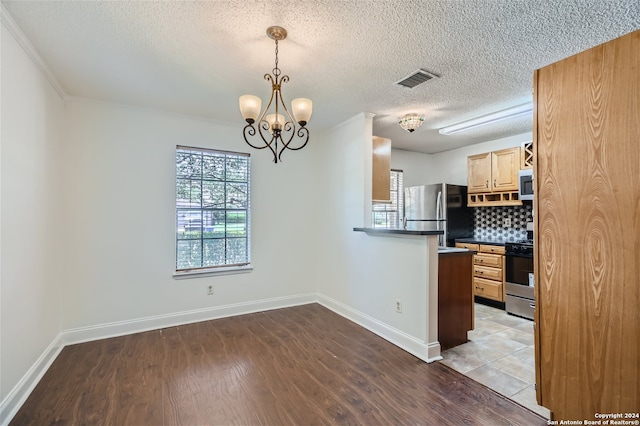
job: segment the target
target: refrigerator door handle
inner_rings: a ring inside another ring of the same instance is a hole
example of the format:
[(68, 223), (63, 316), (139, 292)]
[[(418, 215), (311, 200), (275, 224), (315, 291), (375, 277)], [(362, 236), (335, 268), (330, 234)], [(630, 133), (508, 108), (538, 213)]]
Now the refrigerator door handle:
[[(440, 230), (440, 220), (441, 222), (443, 216), (442, 211), (442, 191), (438, 191), (436, 205), (436, 218), (437, 230)], [(444, 240), (444, 235), (439, 235), (438, 238), (438, 244), (439, 246), (443, 246), (445, 245)]]

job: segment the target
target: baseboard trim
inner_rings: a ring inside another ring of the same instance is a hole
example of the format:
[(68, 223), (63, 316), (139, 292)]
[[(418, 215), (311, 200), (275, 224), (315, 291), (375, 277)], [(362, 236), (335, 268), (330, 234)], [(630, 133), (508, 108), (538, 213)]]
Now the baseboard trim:
[(40, 356), (27, 372), (8, 394), (0, 404), (0, 425), (8, 425), (11, 420), (15, 415), (55, 360), (65, 346), (63, 340), (63, 333), (59, 333), (43, 352)]
[(426, 343), (406, 333), (355, 309), (336, 300), (318, 293), (317, 298), (318, 303), (357, 324), (365, 328), (420, 359), (428, 363), (441, 360), (439, 342)]
[(199, 322), (289, 307), (307, 304), (316, 302), (316, 297), (314, 293), (281, 297), (194, 310), (118, 322), (114, 322), (95, 326), (70, 329), (63, 332), (64, 344), (68, 345), (109, 338)]

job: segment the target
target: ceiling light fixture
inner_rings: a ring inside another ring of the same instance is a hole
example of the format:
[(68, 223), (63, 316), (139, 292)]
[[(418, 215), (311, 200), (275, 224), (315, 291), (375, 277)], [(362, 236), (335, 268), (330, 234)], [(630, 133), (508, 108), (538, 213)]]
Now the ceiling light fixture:
[(411, 133), (417, 129), (423, 124), (425, 116), (413, 113), (411, 114), (406, 114), (404, 117), (400, 118), (398, 123), (402, 128)]
[(529, 114), (533, 111), (533, 106), (531, 102), (486, 115), (439, 129), (439, 134), (448, 135), (477, 128), (486, 125), (496, 123), (501, 121), (518, 117)]
[[(271, 96), (265, 109), (261, 113), (261, 98), (251, 95), (244, 95), (239, 98), (240, 111), (247, 124), (244, 128), (243, 135), (247, 144), (256, 149), (262, 149), (269, 148), (274, 156), (274, 162), (282, 161), (281, 156), (285, 149), (296, 150), (302, 149), (307, 144), (309, 137), (309, 132), (306, 126), (312, 113), (312, 101), (305, 98), (294, 99), (291, 104), (292, 115), (286, 107), (281, 91), (281, 84), (290, 81), (287, 75), (281, 75), (281, 71), (278, 66), (278, 41), (283, 40), (287, 37), (287, 32), (284, 28), (277, 26), (268, 27), (266, 34), (275, 41), (275, 66), (270, 74), (265, 74), (263, 79), (271, 81)], [(296, 135), (298, 139), (299, 146), (289, 146)], [(248, 138), (257, 140), (260, 145), (254, 145)], [(296, 130), (296, 121), (301, 127)], [(256, 121), (258, 130), (253, 126)], [(255, 133), (259, 133), (260, 141)], [(273, 104), (274, 110), (269, 111)]]

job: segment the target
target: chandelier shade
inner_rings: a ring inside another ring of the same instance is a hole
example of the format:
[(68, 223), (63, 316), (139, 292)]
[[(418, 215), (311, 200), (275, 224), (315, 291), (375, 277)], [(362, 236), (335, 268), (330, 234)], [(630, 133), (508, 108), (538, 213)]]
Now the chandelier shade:
[(292, 110), (296, 121), (305, 125), (310, 119), (312, 112), (312, 100), (305, 98), (298, 98), (293, 100), (292, 101)]
[(243, 135), (246, 143), (256, 149), (263, 149), (268, 148), (273, 154), (275, 163), (282, 162), (282, 155), (285, 150), (301, 150), (309, 141), (309, 131), (306, 127), (312, 115), (312, 100), (305, 98), (298, 98), (291, 101), (291, 113), (285, 104), (282, 94), (282, 84), (289, 81), (289, 77), (281, 74), (278, 64), (278, 41), (285, 39), (288, 34), (284, 28), (276, 26), (267, 28), (267, 35), (275, 41), (275, 66), (270, 74), (265, 74), (264, 79), (271, 82), (271, 96), (264, 110), (262, 110), (262, 102), (259, 97), (252, 95), (244, 95), (239, 98), (240, 113), (247, 124), (244, 128)]
[(252, 95), (244, 95), (239, 98), (239, 102), (241, 113), (243, 117), (246, 121), (251, 123), (255, 122), (258, 118), (260, 114), (262, 101), (259, 97)]
[(399, 119), (399, 124), (402, 128), (411, 133), (417, 129), (423, 124), (425, 116), (416, 114), (408, 114)]
[(282, 131), (285, 121), (285, 117), (281, 114), (268, 114), (265, 119), (267, 122), (269, 126), (269, 131), (273, 134), (274, 131)]

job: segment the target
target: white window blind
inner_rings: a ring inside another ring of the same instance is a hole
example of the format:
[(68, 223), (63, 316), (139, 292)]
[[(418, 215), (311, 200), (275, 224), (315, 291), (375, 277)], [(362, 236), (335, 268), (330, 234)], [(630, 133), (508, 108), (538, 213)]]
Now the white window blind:
[(250, 265), (250, 158), (248, 154), (179, 146), (176, 150), (176, 272), (199, 271), (223, 267)]

